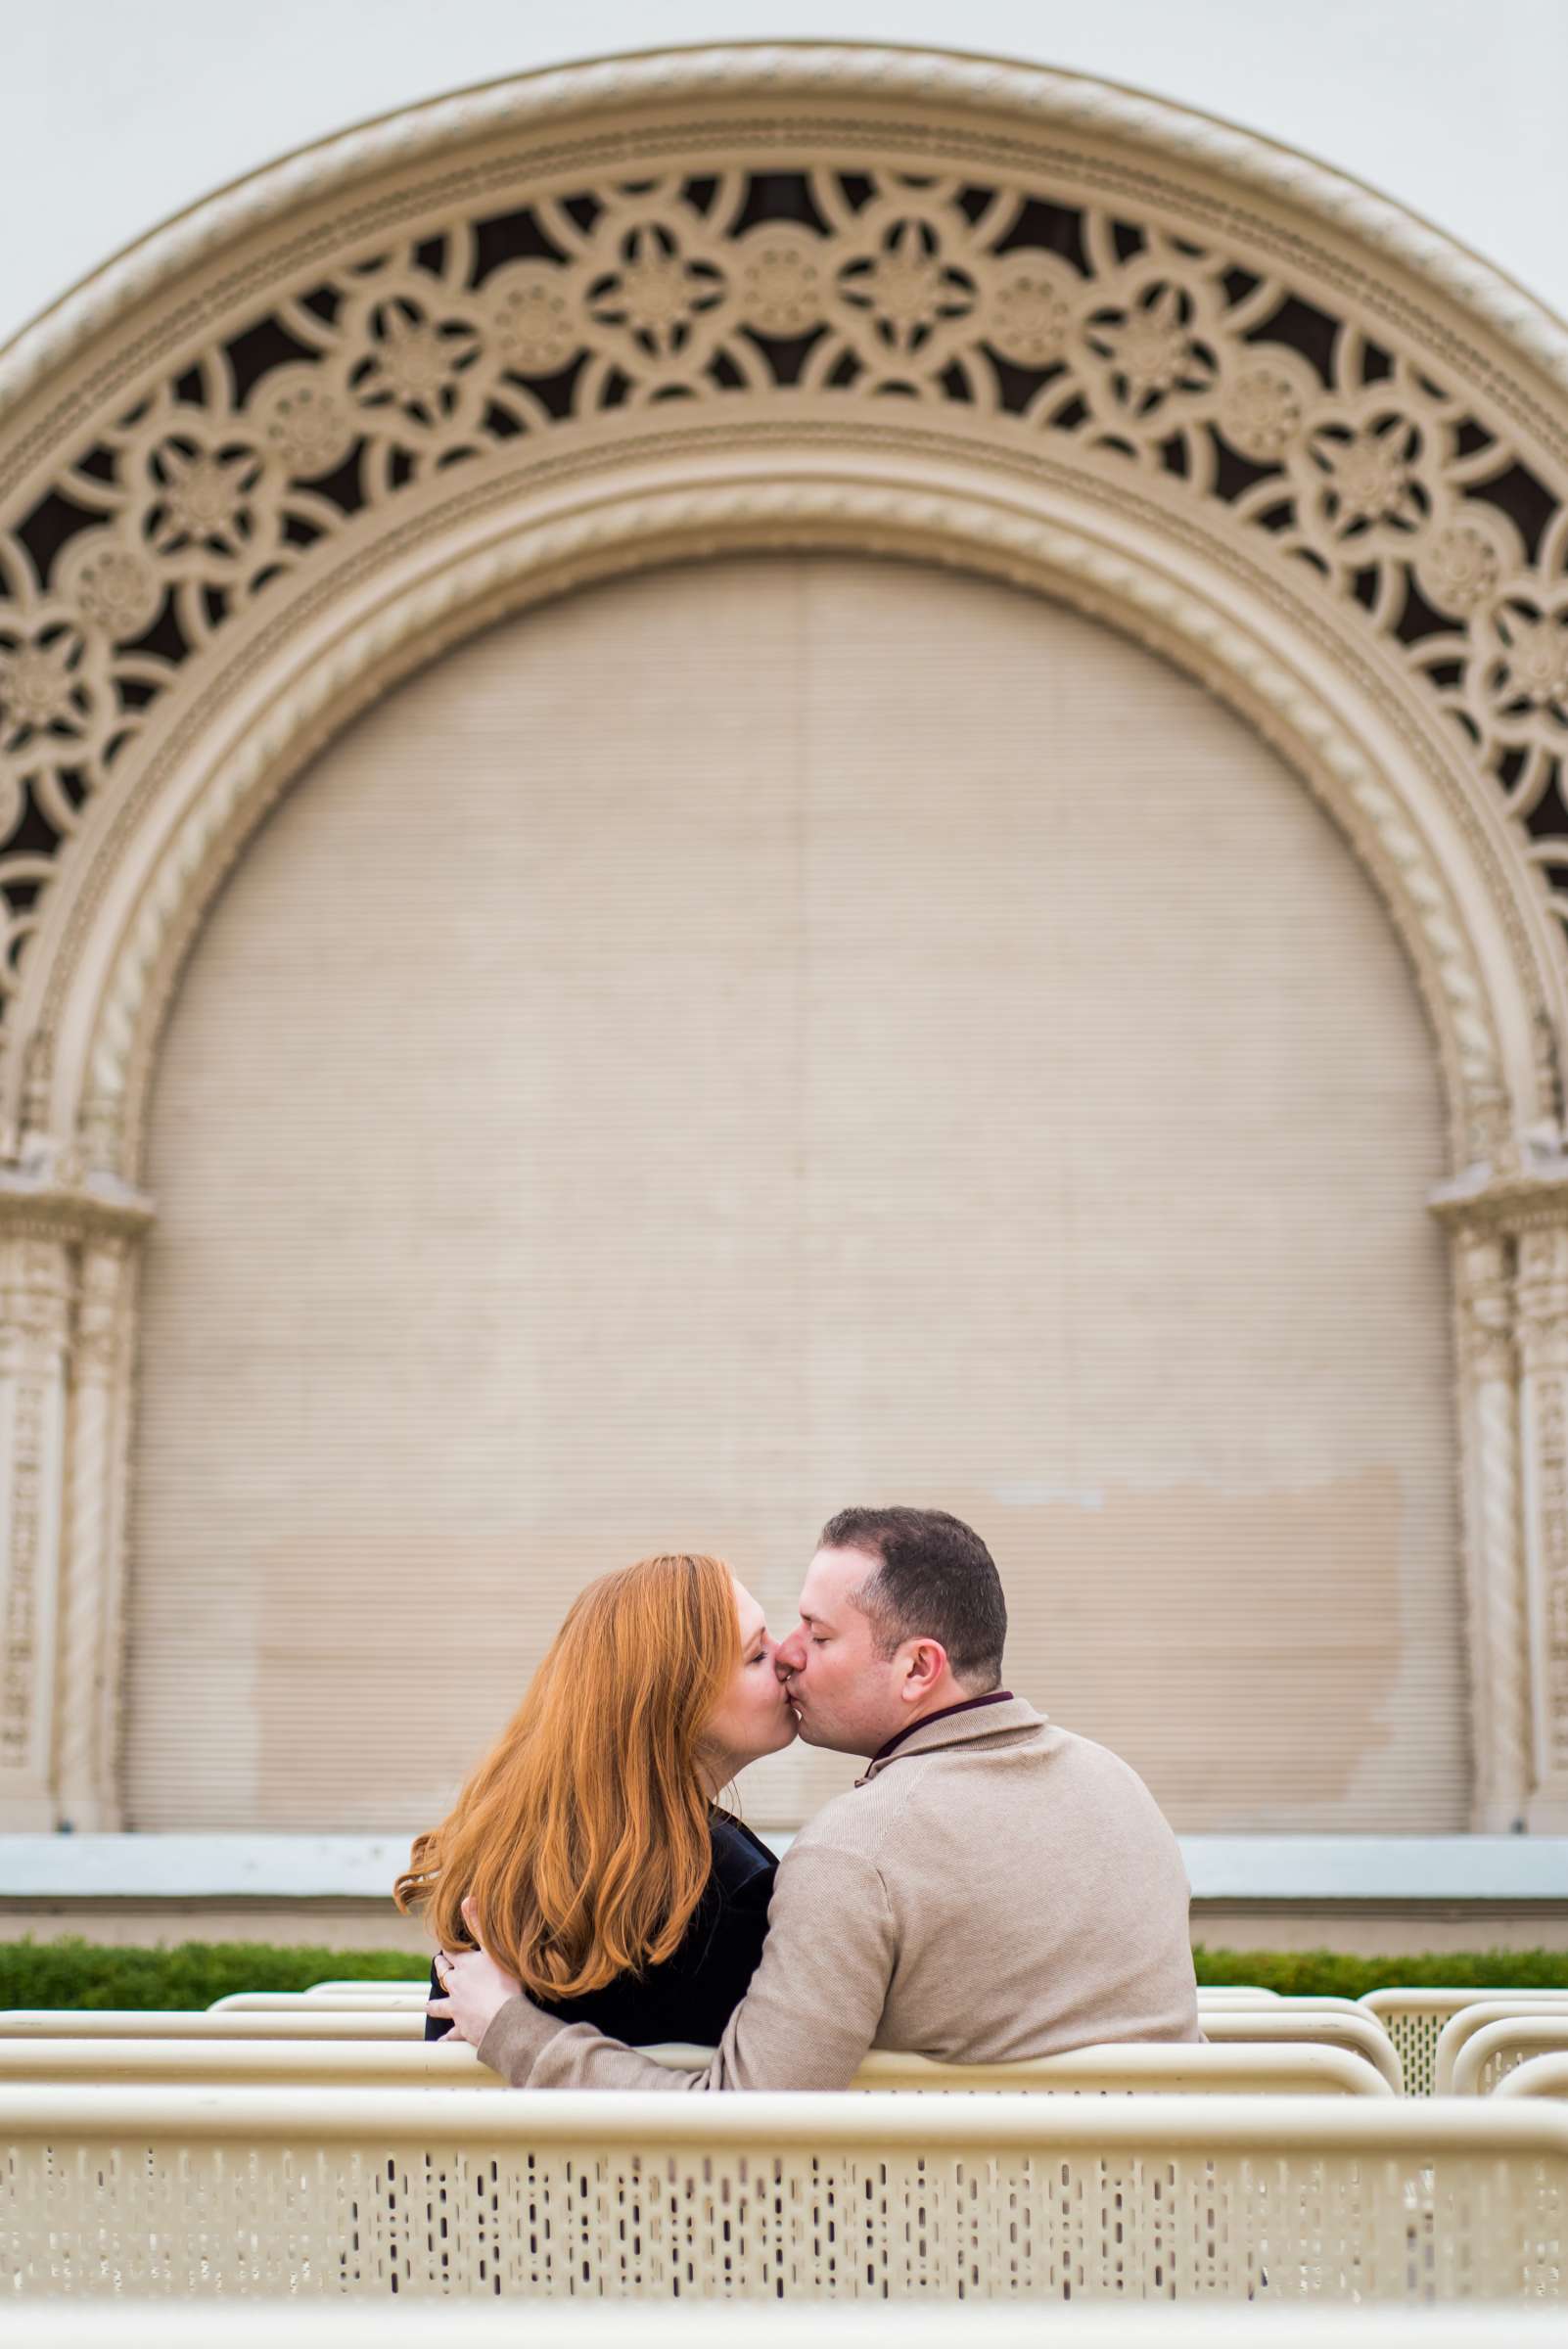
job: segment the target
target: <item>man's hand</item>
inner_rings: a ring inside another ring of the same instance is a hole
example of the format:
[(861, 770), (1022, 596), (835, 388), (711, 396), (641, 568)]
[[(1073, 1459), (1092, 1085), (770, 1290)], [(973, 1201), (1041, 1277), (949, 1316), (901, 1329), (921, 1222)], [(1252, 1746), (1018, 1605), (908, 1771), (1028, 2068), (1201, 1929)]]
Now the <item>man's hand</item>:
[(438, 2019), (450, 2019), (453, 2027), (450, 2036), (478, 2049), (499, 2007), (522, 1993), (519, 1981), (508, 1973), (485, 1952), (470, 1896), (462, 1902), (462, 1916), (478, 1947), (471, 1952), (438, 1952), (435, 1969), (445, 1996), (426, 2001), (426, 2012)]

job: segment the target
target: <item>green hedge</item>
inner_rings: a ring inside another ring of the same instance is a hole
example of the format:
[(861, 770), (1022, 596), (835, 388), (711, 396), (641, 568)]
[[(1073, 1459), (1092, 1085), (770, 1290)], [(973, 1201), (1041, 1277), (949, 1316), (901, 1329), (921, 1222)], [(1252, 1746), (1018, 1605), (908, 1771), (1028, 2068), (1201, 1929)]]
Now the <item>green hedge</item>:
[(320, 1980), (346, 1978), (427, 1983), (429, 1970), (415, 1957), (394, 1951), (347, 1952), (329, 1948), (236, 1942), (189, 1942), (167, 1949), (96, 1945), (78, 1936), (52, 1940), (0, 1943), (0, 2008), (15, 2006), (104, 2008), (196, 2008), (240, 1990), (299, 1991)]
[(1198, 1944), (1194, 1951), (1199, 1983), (1254, 1984), (1287, 1995), (1335, 1995), (1357, 1999), (1377, 1988), (1397, 1986), (1568, 1988), (1568, 1950), (1498, 1950), (1365, 1957), (1323, 1949), (1296, 1952), (1231, 1950)]
[[(300, 1990), (321, 1979), (349, 1978), (425, 1984), (428, 1970), (417, 1958), (397, 1951), (352, 1952), (306, 1946), (190, 1942), (171, 1949), (120, 1948), (71, 1938), (0, 1944), (0, 2007), (194, 2008), (242, 1990)], [(1493, 1951), (1364, 1958), (1321, 1949), (1305, 1952), (1239, 1951), (1197, 1945), (1195, 1956), (1199, 1982), (1256, 1984), (1289, 1995), (1325, 1994), (1358, 1997), (1378, 1986), (1421, 1984), (1568, 1988), (1568, 1951)]]

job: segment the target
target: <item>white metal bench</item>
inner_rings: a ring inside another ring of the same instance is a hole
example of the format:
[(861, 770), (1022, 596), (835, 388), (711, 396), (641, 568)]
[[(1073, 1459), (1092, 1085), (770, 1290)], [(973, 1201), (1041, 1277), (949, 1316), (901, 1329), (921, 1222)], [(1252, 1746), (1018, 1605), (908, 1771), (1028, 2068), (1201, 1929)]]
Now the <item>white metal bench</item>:
[(1542, 2097), (1568, 2099), (1568, 2054), (1553, 2053), (1533, 2056), (1507, 2073), (1493, 2092), (1492, 2100)]
[(384, 2011), (403, 2012), (423, 2008), (431, 1994), (428, 1987), (415, 1986), (409, 1989), (367, 1988), (334, 1992), (235, 1992), (210, 2003), (208, 2012), (308, 2013), (346, 2011), (371, 2012)]
[[(1222, 2306), (1101, 2305), (1084, 2311), (1065, 2306), (1049, 2315), (1051, 2349), (1559, 2349), (1561, 2308), (1519, 2305), (1356, 2309), (1340, 2303), (1268, 2308), (1266, 2332), (1253, 2309)], [(476, 2301), (292, 2301), (284, 2311), (268, 2300), (228, 2301), (221, 2317), (224, 2349), (274, 2349), (285, 2326), (291, 2349), (520, 2349), (517, 2308)], [(748, 2306), (746, 2324), (763, 2349), (954, 2349), (957, 2321), (964, 2349), (1042, 2349), (1038, 2308), (1003, 2303), (925, 2306), (903, 2301), (894, 2305)], [(213, 2314), (208, 2302), (33, 2302), (24, 2303), (28, 2344), (43, 2349), (212, 2349)], [(624, 2305), (534, 2302), (527, 2312), (527, 2349), (626, 2349), (629, 2323)], [(736, 2317), (731, 2306), (683, 2302), (668, 2307), (640, 2303), (634, 2319), (637, 2349), (734, 2349)]]
[[(233, 1994), (216, 2004), (232, 2004), (237, 1997), (284, 1996), (313, 1999), (407, 1997), (423, 2000), (428, 1994), (428, 1984), (423, 1981), (394, 1982), (383, 1980), (344, 1978), (321, 1981), (297, 1994)], [(1278, 2004), (1282, 1994), (1254, 1985), (1198, 1985), (1196, 1998), (1200, 2008), (1211, 2005), (1226, 2008)], [(1314, 1997), (1288, 2002), (1293, 2005), (1330, 2006), (1359, 2010), (1357, 2002), (1340, 1999)]]
[(1492, 1988), (1430, 1986), (1389, 1987), (1366, 1994), (1359, 2004), (1383, 2023), (1401, 2055), (1407, 2094), (1413, 2096), (1433, 2094), (1433, 2070), (1439, 2038), (1446, 2023), (1462, 2008), (1480, 2003), (1527, 1996), (1568, 2000), (1568, 1992), (1524, 1993), (1501, 1985)]
[(1492, 2021), (1468, 2035), (1453, 2056), (1450, 2093), (1457, 2096), (1487, 2096), (1495, 2093), (1503, 2079), (1530, 2060), (1545, 2055), (1568, 2054), (1568, 2009), (1561, 2014), (1513, 2015)]
[(0, 2089), (0, 2210), (18, 2294), (620, 2297), (1160, 2299), (1560, 2300), (1568, 2288), (1568, 2113), (1539, 2101), (984, 2096), (401, 2094), (396, 2091), (51, 2087)]
[(1370, 2017), (1336, 2010), (1285, 2011), (1285, 2001), (1276, 2008), (1200, 2013), (1200, 2027), (1212, 2045), (1296, 2044), (1337, 2048), (1363, 2060), (1379, 2071), (1396, 2095), (1403, 2093), (1403, 2075), (1398, 2051), (1382, 2027)]
[(0, 2046), (11, 2040), (32, 2038), (265, 2039), (392, 2040), (423, 2039), (425, 2017), (421, 2005), (387, 2009), (320, 2007), (308, 2010), (199, 2009), (0, 2009)]
[(1559, 2019), (1568, 2027), (1568, 2002), (1533, 1994), (1525, 1993), (1469, 2004), (1450, 2017), (1440, 2035), (1433, 2062), (1433, 2095), (1442, 2096), (1453, 2095), (1454, 2067), (1461, 2050), (1473, 2036), (1495, 2022), (1540, 2014), (1549, 2020)]
[[(59, 2039), (0, 2040), (0, 2083), (68, 2082), (150, 2086), (269, 2086), (471, 2088), (502, 2089), (507, 2085), (465, 2045), (304, 2040)], [(873, 2053), (851, 2085), (859, 2092), (997, 2094), (1016, 2090), (1054, 2095), (1281, 2095), (1389, 2096), (1392, 2089), (1364, 2059), (1336, 2049), (1293, 2046), (1230, 2047), (1118, 2045), (1087, 2049), (1035, 2062), (991, 2066), (951, 2066), (914, 2055)], [(692, 2047), (646, 2050), (672, 2067), (703, 2067), (713, 2051)]]
[(376, 1979), (330, 1979), (309, 1986), (303, 1995), (309, 1997), (349, 1995), (364, 1992), (378, 1995), (392, 1992), (423, 1997), (427, 1995), (427, 1976), (421, 1973), (420, 1978), (394, 1981)]

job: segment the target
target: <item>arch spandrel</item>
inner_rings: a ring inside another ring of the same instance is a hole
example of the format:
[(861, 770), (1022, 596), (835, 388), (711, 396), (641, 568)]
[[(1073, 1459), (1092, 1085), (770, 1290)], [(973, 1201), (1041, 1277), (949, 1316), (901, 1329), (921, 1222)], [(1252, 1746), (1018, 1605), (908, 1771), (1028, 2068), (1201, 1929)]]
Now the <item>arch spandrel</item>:
[[(1493, 1649), (1539, 1647), (1568, 1597), (1567, 1550), (1546, 1522), (1510, 1534), (1518, 1493), (1556, 1494), (1538, 1282), (1521, 1271), (1519, 1184), (1536, 1214), (1555, 1213), (1565, 973), (1558, 877), (1568, 858), (1568, 340), (1525, 295), (1373, 194), (1223, 125), (1064, 75), (911, 53), (801, 48), (617, 61), (470, 94), (331, 142), (212, 200), (81, 288), (0, 360), (0, 858), (6, 926), (0, 984), (8, 1195), (133, 1197), (140, 1100), (180, 951), (250, 826), (321, 738), (395, 674), (487, 618), (603, 570), (752, 543), (850, 544), (975, 565), (1070, 596), (1193, 668), (1283, 748), (1371, 870), (1418, 973), (1448, 1090), (1459, 1222), (1500, 1231), (1505, 1283), (1526, 1279), (1530, 1369), (1513, 1360), (1505, 1414), (1459, 1398), (1466, 1461), (1492, 1460), (1473, 1624), (1484, 1816), (1505, 1822), (1568, 1789), (1568, 1687), (1485, 1714)], [(61, 1703), (70, 1751), (107, 1816), (113, 1772), (69, 1692), (104, 1604), (75, 1592), (75, 1663), (31, 1635), (43, 1586), (70, 1585), (65, 1517), (11, 1586), (12, 1712)], [(65, 1472), (65, 1401), (27, 1455), (39, 1493)], [(52, 1341), (26, 1356), (25, 1394), (65, 1397), (65, 1356)], [(61, 1239), (44, 1287), (79, 1281), (81, 1239)], [(95, 1439), (112, 1483), (117, 1439), (102, 1410)]]

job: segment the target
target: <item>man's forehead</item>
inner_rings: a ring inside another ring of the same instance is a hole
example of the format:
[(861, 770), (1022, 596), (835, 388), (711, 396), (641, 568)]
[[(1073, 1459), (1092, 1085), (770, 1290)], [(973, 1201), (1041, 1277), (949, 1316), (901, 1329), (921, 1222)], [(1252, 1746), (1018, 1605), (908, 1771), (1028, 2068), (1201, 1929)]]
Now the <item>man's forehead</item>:
[(821, 1548), (815, 1553), (807, 1571), (801, 1596), (801, 1613), (825, 1619), (839, 1610), (858, 1590), (875, 1571), (877, 1561), (861, 1550), (847, 1548)]

